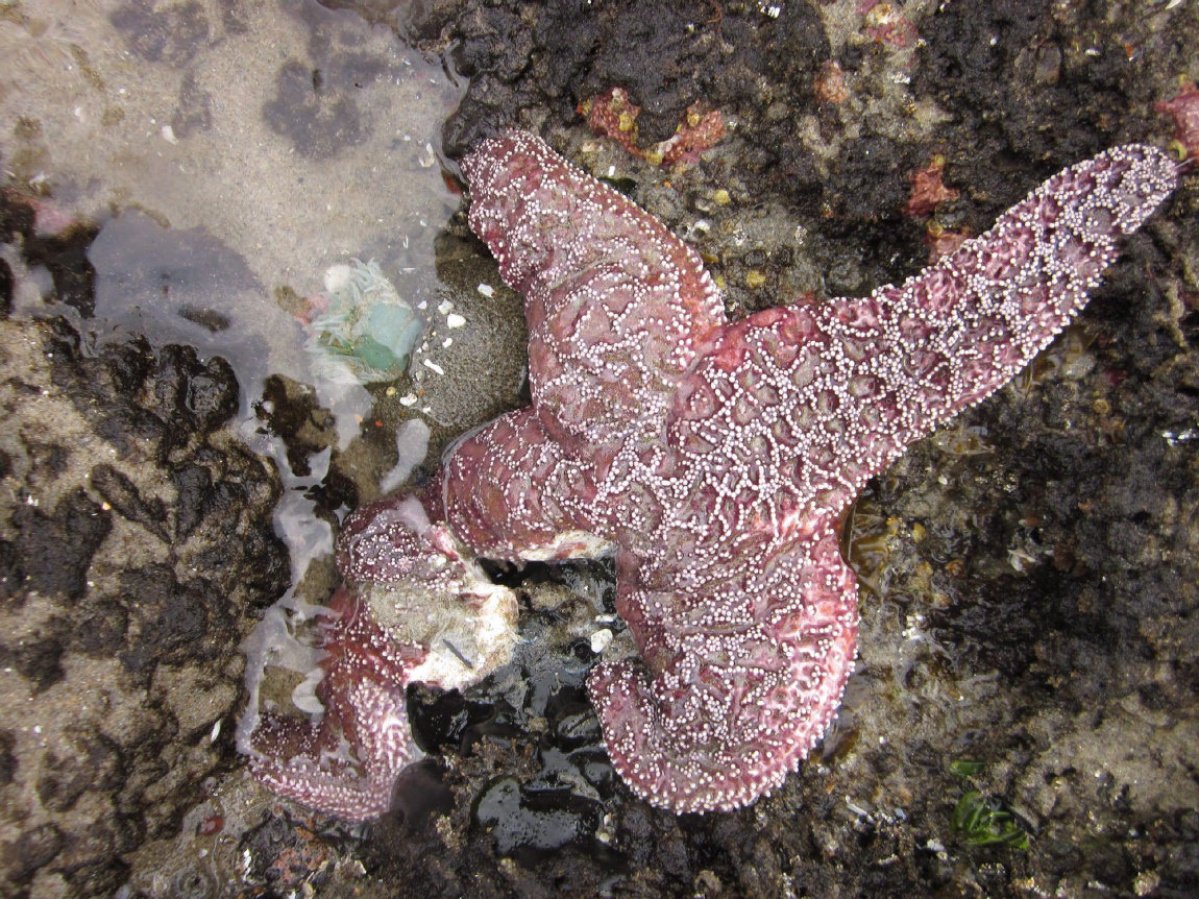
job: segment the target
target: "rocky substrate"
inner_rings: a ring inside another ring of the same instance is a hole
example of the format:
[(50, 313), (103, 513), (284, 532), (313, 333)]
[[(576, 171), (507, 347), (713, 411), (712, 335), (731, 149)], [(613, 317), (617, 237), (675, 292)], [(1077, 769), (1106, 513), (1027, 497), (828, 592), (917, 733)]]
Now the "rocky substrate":
[(168, 346), (156, 352), (139, 339), (86, 346), (65, 318), (38, 321), (0, 320), (0, 483), (0, 600), (4, 621), (0, 644), (0, 875), (5, 895), (109, 895), (129, 877), (122, 856), (150, 839), (177, 832), (183, 812), (204, 796), (212, 779), (236, 764), (230, 736), (241, 696), (243, 663), (236, 646), (251, 626), (253, 611), (287, 586), (287, 556), (273, 534), (271, 517), (280, 489), (272, 467), (249, 453), (225, 423), (238, 408), (238, 386), (221, 358), (201, 362), (190, 347)]

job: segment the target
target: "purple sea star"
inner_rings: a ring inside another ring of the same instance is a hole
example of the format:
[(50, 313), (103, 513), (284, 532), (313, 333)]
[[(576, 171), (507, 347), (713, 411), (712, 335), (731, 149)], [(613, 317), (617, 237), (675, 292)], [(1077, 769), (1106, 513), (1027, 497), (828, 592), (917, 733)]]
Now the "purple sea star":
[[(320, 660), (314, 694), (325, 712), (314, 721), (267, 712), (259, 718), (256, 703), (239, 729), (239, 743), (250, 756), (252, 773), (276, 791), (331, 814), (357, 821), (376, 816), (388, 810), (396, 775), (423, 754), (413, 740), (406, 711), (406, 687), (411, 682), (424, 682), (448, 689), (469, 686), (507, 661), (515, 634), (517, 603), (510, 590), (491, 583), (442, 522), (431, 522), (417, 497), (398, 497), (387, 503), (361, 509), (345, 522), (336, 559), (346, 581), (320, 615)], [(266, 635), (254, 653), (274, 651), (292, 655), (298, 646), (288, 635)], [(270, 664), (303, 669), (305, 656), (299, 662), (274, 661)]]
[[(1135, 230), (1175, 187), (1176, 165), (1160, 150), (1138, 145), (1116, 148), (1059, 173), (1002, 216), (992, 229), (898, 287), (884, 286), (867, 297), (770, 309), (731, 324), (698, 255), (647, 213), (567, 163), (535, 135), (511, 133), (482, 142), (461, 164), (471, 190), (470, 225), (494, 253), (505, 281), (526, 297), (532, 406), (501, 417), (454, 446), (436, 480), (419, 498), (424, 531), (408, 535), (398, 509), (412, 509), (418, 498), (403, 495), (354, 513), (342, 538), (341, 569), (360, 604), (326, 624), (323, 639), (332, 659), (351, 646), (355, 676), (393, 698), (381, 708), (338, 696), (339, 668), (326, 662), (326, 697), (362, 772), (373, 776), (370, 802), (330, 801), (330, 777), (339, 789), (368, 775), (338, 770), (317, 783), (318, 749), (332, 746), (320, 726), (295, 723), (290, 763), (271, 745), (256, 770), (283, 793), (348, 817), (367, 817), (387, 807), (379, 779), (391, 776), (397, 758), (377, 750), (402, 711), (403, 683), (417, 678), (375, 661), (355, 630), (369, 621), (397, 651), (419, 656), (429, 644), (399, 629), (392, 604), (408, 610), (411, 596), (441, 563), (464, 567), (474, 555), (518, 561), (613, 553), (617, 571), (617, 606), (634, 644), (622, 658), (605, 658), (587, 682), (614, 767), (636, 795), (679, 813), (737, 808), (775, 789), (820, 739), (839, 704), (857, 650), (856, 580), (838, 550), (838, 522), (866, 481), (942, 422), (996, 390), (1043, 348), (1080, 308), (1117, 252), (1117, 239)], [(466, 590), (468, 606), (480, 607), (478, 585)]]

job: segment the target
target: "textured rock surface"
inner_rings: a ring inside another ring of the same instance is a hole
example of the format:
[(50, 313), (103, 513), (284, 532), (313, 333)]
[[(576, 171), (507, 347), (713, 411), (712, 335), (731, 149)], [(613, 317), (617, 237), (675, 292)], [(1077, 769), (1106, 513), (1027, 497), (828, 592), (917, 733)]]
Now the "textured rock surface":
[(174, 833), (181, 815), (203, 795), (205, 779), (229, 768), (232, 716), (240, 701), (242, 660), (232, 650), (249, 627), (253, 608), (284, 587), (287, 562), (270, 526), (278, 489), (271, 469), (246, 451), (224, 424), (237, 407), (237, 383), (219, 358), (201, 363), (190, 348), (168, 347), (156, 354), (138, 340), (84, 352), (73, 329), (60, 319), (40, 322), (0, 320), (0, 479), (0, 608), (5, 622), (0, 642), (0, 745), (3, 757), (0, 812), (0, 874), (7, 894), (111, 895), (128, 876), (122, 857), (148, 840)]

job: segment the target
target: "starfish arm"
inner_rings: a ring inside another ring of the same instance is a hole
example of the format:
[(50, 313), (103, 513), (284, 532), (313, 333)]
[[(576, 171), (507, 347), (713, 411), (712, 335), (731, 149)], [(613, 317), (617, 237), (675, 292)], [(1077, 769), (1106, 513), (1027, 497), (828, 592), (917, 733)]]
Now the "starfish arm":
[(884, 287), (863, 300), (834, 300), (820, 311), (821, 326), (840, 343), (851, 373), (843, 382), (846, 403), (857, 407), (887, 405), (899, 413), (887, 427), (902, 447), (932, 432), (939, 424), (999, 389), (1040, 352), (1084, 307), (1106, 268), (1119, 256), (1119, 241), (1139, 228), (1177, 186), (1177, 165), (1165, 152), (1147, 145), (1127, 145), (1109, 150), (1060, 172), (999, 218), (990, 231), (965, 243), (954, 253), (895, 288)]
[(439, 477), (447, 520), (453, 530), (478, 556), (515, 561), (594, 557), (610, 550), (607, 541), (597, 536), (587, 513), (597, 495), (590, 468), (567, 455), (562, 445), (546, 436), (540, 417), (532, 407), (509, 413), (466, 436), (449, 450)]
[[(324, 813), (360, 821), (386, 812), (396, 775), (422, 754), (411, 736), (406, 705), (406, 686), (412, 682), (428, 683), (447, 689), (467, 687), (508, 661), (515, 634), (516, 601), (510, 590), (490, 584), (472, 560), (461, 559), (446, 543), (444, 530), (417, 519), (408, 508), (403, 518), (387, 508), (377, 512), (370, 524), (356, 532), (355, 545), (342, 548), (342, 565), (355, 584), (337, 590), (319, 626), (321, 679), (315, 690), (324, 713), (316, 720), (265, 713), (249, 737), (252, 772), (270, 788)], [(384, 567), (366, 565), (359, 555), (381, 541), (399, 551)]]
[(422, 755), (411, 738), (403, 684), (384, 685), (372, 680), (362, 680), (350, 686), (340, 710), (342, 731), (339, 735), (328, 714), (318, 722), (266, 714), (252, 737), (251, 773), (273, 791), (325, 813), (354, 821), (368, 820), (388, 811), (395, 779), (404, 767)]
[(422, 755), (412, 738), (407, 715), (405, 689), (411, 675), (430, 655), (421, 647), (397, 645), (365, 611), (357, 598), (343, 587), (331, 599), (328, 615), (321, 628), (322, 676), (315, 690), (324, 712), (316, 719), (265, 713), (250, 737), (252, 773), (272, 790), (325, 813), (353, 820), (366, 820), (388, 811), (395, 776), (408, 764)]
[(265, 713), (248, 736), (252, 772), (273, 790), (326, 813), (354, 820), (371, 818), (388, 810), (394, 778), (420, 754), (410, 734), (405, 693), (408, 683), (423, 682), (447, 689), (466, 688), (508, 661), (515, 638), (516, 600), (511, 591), (490, 581), (438, 515), (440, 501), (403, 493), (360, 510), (347, 519), (337, 548), (337, 564), (346, 584), (335, 593), (318, 626), (321, 651), (316, 695), (324, 712), (317, 721)]
[(686, 489), (672, 503), (678, 511), (660, 538), (679, 562), (690, 558), (698, 571), (717, 570), (725, 541), (735, 541), (751, 559), (820, 518), (839, 514), (873, 475), (950, 417), (996, 390), (1039, 352), (1079, 310), (1118, 251), (1117, 239), (1137, 228), (1175, 186), (1176, 166), (1162, 151), (1141, 145), (1113, 149), (1061, 172), (1000, 218), (993, 228), (898, 288), (884, 287), (868, 297), (766, 310), (728, 327), (719, 343), (681, 384), (667, 430), (673, 463), (687, 473), (676, 482)]
[(857, 624), (855, 577), (839, 556), (836, 535), (830, 531), (814, 544), (794, 547), (768, 572), (743, 572), (706, 596), (675, 587), (671, 573), (649, 569), (635, 586), (632, 578), (620, 578), (618, 608), (631, 630), (643, 658), (604, 662), (591, 673), (587, 688), (600, 716), (608, 752), (619, 775), (637, 795), (678, 813), (726, 810), (742, 806), (775, 789), (821, 739), (837, 708), (855, 656)]
[(697, 253), (633, 203), (564, 160), (535, 135), (513, 132), (484, 141), (461, 162), (471, 190), (470, 226), (496, 256), (504, 281), (526, 297), (531, 387), (534, 403), (548, 431), (565, 444), (590, 451), (599, 446), (615, 446), (645, 422), (660, 422), (680, 377), (726, 322), (719, 296)]
[(373, 676), (381, 682), (424, 682), (447, 689), (464, 688), (482, 679), (508, 660), (515, 637), (517, 601), (511, 590), (492, 582), (477, 563), (473, 554), (444, 522), (427, 517), (426, 510), (440, 505), (413, 495), (399, 494), (359, 510), (345, 520), (337, 549), (337, 565), (355, 605), (322, 631), (322, 646), (331, 658), (323, 661), (331, 691), (361, 676)]

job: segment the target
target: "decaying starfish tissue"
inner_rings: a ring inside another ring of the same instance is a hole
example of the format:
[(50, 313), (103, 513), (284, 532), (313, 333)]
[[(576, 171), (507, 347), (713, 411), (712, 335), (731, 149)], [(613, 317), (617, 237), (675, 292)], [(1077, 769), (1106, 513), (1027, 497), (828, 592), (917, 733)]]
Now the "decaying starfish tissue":
[[(856, 581), (837, 548), (841, 516), (868, 479), (937, 426), (1006, 383), (1081, 309), (1124, 236), (1138, 228), (1176, 186), (1176, 166), (1161, 150), (1141, 145), (1120, 146), (1060, 172), (999, 218), (993, 228), (909, 280), (862, 297), (768, 309), (731, 324), (697, 253), (640, 208), (569, 164), (533, 134), (514, 132), (484, 141), (461, 162), (471, 196), (470, 225), (495, 255), (504, 281), (526, 297), (532, 405), (501, 417), (453, 446), (432, 485), (358, 511), (347, 521), (338, 555), (348, 587), (322, 628), (325, 718), (316, 723), (264, 724), (255, 742), (257, 773), (282, 793), (347, 818), (366, 818), (386, 810), (390, 780), (409, 757), (402, 689), (411, 679), (463, 686), (502, 662), (511, 626), (512, 598), (484, 582), (472, 556), (515, 561), (612, 554), (617, 572), (616, 608), (632, 639), (593, 669), (587, 684), (615, 770), (635, 794), (676, 813), (727, 810), (747, 804), (776, 788), (820, 740), (838, 707), (857, 652)], [(427, 661), (440, 630), (406, 624), (404, 617), (437, 615), (460, 600), (459, 629), (490, 628), (445, 676)]]

